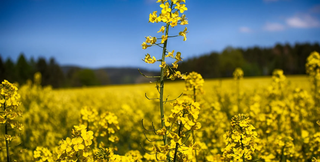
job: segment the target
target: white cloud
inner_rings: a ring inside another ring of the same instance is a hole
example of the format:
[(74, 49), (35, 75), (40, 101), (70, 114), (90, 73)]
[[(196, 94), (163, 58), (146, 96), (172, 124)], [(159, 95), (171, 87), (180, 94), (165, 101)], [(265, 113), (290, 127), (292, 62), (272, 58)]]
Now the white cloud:
[(266, 23), (264, 27), (263, 28), (264, 30), (269, 31), (280, 31), (285, 29), (285, 26), (281, 24), (277, 23)]
[(240, 27), (239, 30), (240, 32), (245, 33), (249, 33), (253, 32), (250, 28), (246, 27)]
[(296, 15), (298, 16), (291, 17), (287, 19), (286, 20), (287, 25), (291, 26), (290, 27), (300, 28), (304, 28), (319, 27), (320, 26), (320, 22), (316, 19), (312, 17), (309, 15)]

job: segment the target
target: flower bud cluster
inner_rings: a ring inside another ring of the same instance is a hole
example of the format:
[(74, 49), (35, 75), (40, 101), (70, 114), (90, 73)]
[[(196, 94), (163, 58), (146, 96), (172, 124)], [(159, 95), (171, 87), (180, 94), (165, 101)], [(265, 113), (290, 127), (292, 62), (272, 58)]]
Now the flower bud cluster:
[(293, 138), (289, 136), (281, 135), (279, 135), (277, 139), (275, 141), (276, 151), (278, 154), (279, 155), (286, 156), (284, 157), (290, 158), (294, 156), (297, 156), (297, 154), (295, 150), (295, 147), (293, 142)]
[[(142, 43), (142, 49), (146, 49), (152, 46), (158, 46), (164, 49), (163, 55), (162, 59), (158, 60), (153, 56), (151, 56), (148, 52), (143, 60), (143, 61), (149, 64), (153, 64), (158, 61), (161, 62), (159, 67), (164, 68), (164, 73), (167, 78), (174, 80), (177, 78), (182, 78), (181, 72), (173, 69), (178, 69), (178, 62), (182, 61), (181, 52), (176, 52), (176, 55), (173, 49), (171, 53), (167, 49), (167, 42), (168, 38), (172, 37), (181, 36), (183, 37), (183, 41), (186, 41), (187, 27), (182, 31), (180, 31), (178, 35), (174, 36), (168, 36), (168, 32), (169, 26), (174, 27), (178, 25), (187, 25), (188, 21), (186, 17), (183, 13), (187, 9), (185, 5), (185, 0), (158, 0), (157, 3), (160, 3), (161, 12), (158, 16), (157, 11), (153, 11), (149, 16), (149, 22), (154, 23), (162, 22), (166, 24), (165, 26), (161, 26), (160, 30), (156, 33), (164, 33), (160, 38), (149, 36), (146, 37), (146, 41)], [(170, 68), (165, 61), (166, 56), (176, 59)], [(159, 38), (160, 42), (157, 42)]]
[(240, 114), (233, 117), (232, 116), (231, 123), (231, 130), (227, 132), (224, 136), (225, 136), (225, 139), (226, 147), (223, 152), (223, 156), (224, 160), (232, 161), (239, 161), (243, 159), (250, 160), (252, 159), (252, 155), (255, 151), (257, 146), (256, 142), (257, 138), (257, 133), (253, 130), (255, 129), (251, 123), (251, 122), (248, 116), (243, 114)]
[(285, 87), (286, 83), (286, 77), (283, 72), (283, 70), (279, 69), (275, 69), (272, 74), (272, 81), (273, 79), (271, 86), (268, 87), (268, 97), (272, 99), (278, 99), (282, 97), (283, 97), (283, 91)]
[[(97, 137), (106, 137), (110, 143), (116, 143), (120, 140), (119, 139), (115, 134), (118, 130), (120, 130), (119, 124), (117, 116), (113, 113), (107, 111), (99, 115), (97, 110), (86, 106), (81, 110), (81, 123), (86, 123), (89, 130), (91, 130), (94, 132), (95, 142)], [(108, 146), (111, 147), (111, 146), (112, 145)]]
[[(72, 129), (72, 138), (68, 137), (64, 140), (60, 141), (58, 146), (54, 149), (52, 154), (48, 149), (42, 147), (38, 147), (34, 152), (34, 158), (40, 161), (78, 161), (76, 160), (85, 161), (93, 161), (96, 159), (103, 159), (108, 158), (116, 160), (123, 157), (114, 154), (113, 152), (118, 149), (112, 144), (118, 142), (119, 138), (114, 134), (120, 129), (117, 117), (114, 113), (109, 112), (105, 112), (99, 115), (97, 110), (86, 106), (80, 110), (81, 117), (80, 124)], [(105, 136), (107, 139), (107, 143), (101, 139), (97, 140), (98, 137), (104, 138)], [(99, 147), (97, 146), (99, 141)], [(133, 157), (134, 155), (130, 155)]]
[(203, 88), (204, 80), (201, 75), (202, 74), (200, 74), (196, 72), (192, 72), (188, 74), (185, 78), (185, 90), (188, 91), (192, 91), (197, 90), (201, 92), (199, 93), (203, 93)]
[(235, 80), (239, 80), (243, 78), (244, 73), (242, 69), (240, 68), (236, 68), (234, 72), (233, 71), (233, 76)]
[(310, 76), (312, 89), (313, 94), (314, 98), (315, 102), (316, 100), (316, 105), (319, 106), (320, 104), (320, 54), (317, 52), (315, 51), (311, 53), (307, 59), (306, 68), (306, 73)]
[(40, 161), (76, 161), (77, 159), (83, 161), (93, 161), (92, 151), (91, 148), (93, 136), (93, 132), (91, 131), (87, 131), (87, 127), (84, 125), (77, 125), (79, 126), (74, 126), (74, 128), (72, 131), (72, 138), (67, 137), (66, 139), (59, 142), (59, 146), (54, 149), (54, 153), (52, 154), (48, 149), (41, 147), (37, 147), (37, 148), (34, 152), (34, 158)]
[[(23, 116), (22, 115), (22, 113), (19, 107), (21, 104), (20, 100), (20, 96), (17, 91), (19, 91), (17, 87), (6, 80), (4, 80), (0, 86), (0, 112), (1, 110), (0, 117), (0, 123), (2, 124), (9, 125), (12, 129), (21, 130), (22, 130), (23, 126), (17, 121), (17, 117)], [(11, 136), (7, 134), (6, 139), (7, 140), (11, 140)]]
[[(197, 130), (201, 128), (201, 123), (197, 122), (199, 114), (200, 109), (200, 105), (198, 102), (194, 102), (190, 97), (185, 96), (180, 98), (179, 98), (172, 104), (173, 108), (172, 110), (171, 108), (171, 114), (166, 118), (165, 123), (166, 127), (174, 126), (178, 126), (182, 125), (183, 127), (181, 135), (188, 131), (191, 130)], [(173, 129), (177, 129), (177, 127), (173, 127)]]
[(317, 78), (320, 77), (320, 54), (317, 52), (315, 51), (313, 52), (308, 56), (306, 66), (306, 73), (310, 75), (311, 76), (317, 76)]

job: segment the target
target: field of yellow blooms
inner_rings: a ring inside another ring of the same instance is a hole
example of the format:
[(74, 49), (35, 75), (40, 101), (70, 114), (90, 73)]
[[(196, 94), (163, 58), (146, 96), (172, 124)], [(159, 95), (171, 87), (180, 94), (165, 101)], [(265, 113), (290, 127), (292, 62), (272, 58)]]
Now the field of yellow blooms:
[[(153, 47), (162, 48), (162, 56), (156, 57), (147, 53), (143, 61), (149, 64), (159, 63), (160, 76), (148, 76), (141, 74), (148, 78), (157, 79), (153, 84), (144, 84), (53, 90), (49, 87), (41, 87), (41, 73), (36, 73), (33, 80), (19, 87), (4, 80), (0, 85), (0, 161), (6, 161), (75, 162), (126, 162), (155, 161), (180, 162), (259, 161), (264, 162), (277, 161), (284, 162), (309, 161), (316, 162), (320, 160), (320, 56), (318, 52), (312, 52), (306, 61), (306, 76), (285, 76), (282, 70), (278, 69), (273, 71), (272, 77), (250, 78), (243, 78), (243, 71), (239, 68), (235, 69), (232, 79), (204, 80), (200, 74), (193, 72), (182, 74), (178, 69), (179, 63), (183, 58), (181, 52), (175, 50), (168, 46), (168, 40), (177, 37), (186, 41), (188, 31), (186, 26), (182, 31), (173, 35), (168, 34), (170, 28), (177, 28), (181, 25), (187, 25), (188, 21), (184, 12), (188, 10), (184, 0), (158, 0), (161, 12), (153, 11), (149, 16), (149, 23), (164, 23), (157, 32), (159, 36), (147, 36), (145, 42), (141, 44), (143, 50)], [(176, 60), (171, 64), (167, 64), (166, 59)], [(179, 79), (183, 80), (168, 83), (168, 79), (172, 80)]]
[[(8, 129), (11, 139), (2, 140), (1, 147), (0, 161), (6, 161), (6, 145), (5, 141), (9, 141), (10, 159), (18, 161), (78, 161), (155, 161), (160, 160), (162, 153), (166, 148), (161, 147), (161, 130), (157, 98), (158, 94), (154, 84), (124, 85), (87, 88), (53, 90), (49, 87), (41, 87), (38, 80), (40, 76), (36, 76), (34, 82), (19, 87), (20, 101), (19, 109), (23, 112), (17, 121), (24, 127), (20, 130)], [(196, 96), (199, 112), (197, 120), (200, 124), (198, 129), (194, 129), (193, 134), (186, 132), (186, 136), (179, 139), (187, 146), (181, 148), (181, 154), (188, 157), (181, 157), (180, 161), (234, 161), (264, 161), (296, 161), (315, 160), (320, 158), (320, 127), (317, 123), (320, 115), (319, 106), (313, 97), (312, 89), (309, 77), (305, 76), (293, 76), (285, 77), (280, 70), (271, 77), (211, 80), (206, 80)], [(187, 81), (178, 81), (166, 84), (164, 96), (167, 101), (164, 105), (166, 118), (178, 104), (177, 100), (185, 100), (180, 102), (186, 102), (189, 94)], [(3, 130), (0, 138), (4, 139)]]

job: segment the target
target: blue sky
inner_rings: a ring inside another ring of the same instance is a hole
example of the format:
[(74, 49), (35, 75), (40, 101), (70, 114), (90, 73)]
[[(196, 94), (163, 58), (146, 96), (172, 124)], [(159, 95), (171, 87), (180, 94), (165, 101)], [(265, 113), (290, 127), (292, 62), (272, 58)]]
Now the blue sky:
[[(152, 69), (157, 69), (159, 64), (149, 65), (141, 61), (147, 52), (159, 59), (161, 54), (159, 47), (154, 47), (143, 50), (140, 45), (145, 41), (145, 36), (162, 36), (157, 32), (164, 23), (148, 23), (149, 14), (156, 10), (160, 12), (159, 4), (154, 0), (0, 0), (0, 54), (3, 60), (9, 58), (16, 60), (22, 51), (27, 58), (34, 57), (34, 58), (43, 57), (47, 58), (54, 57), (60, 65), (78, 65), (91, 68), (108, 67), (140, 67)], [(169, 39), (168, 50), (180, 51), (185, 59), (215, 51), (220, 52), (228, 46), (247, 48), (255, 46), (266, 47), (271, 47), (277, 43), (301, 43), (308, 42), (313, 43), (320, 42), (320, 0), (314, 0), (197, 0), (186, 0), (186, 5), (188, 9), (185, 13), (189, 23), (186, 27), (188, 28), (187, 41), (183, 41), (183, 37)], [(174, 35), (183, 30), (185, 26), (178, 26), (169, 30), (169, 35)]]

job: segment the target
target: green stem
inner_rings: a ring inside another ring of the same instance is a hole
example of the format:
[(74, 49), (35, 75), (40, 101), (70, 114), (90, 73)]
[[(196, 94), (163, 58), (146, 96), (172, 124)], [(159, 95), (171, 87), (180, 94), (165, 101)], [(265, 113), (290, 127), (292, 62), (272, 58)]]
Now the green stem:
[[(197, 88), (193, 87), (193, 92), (194, 102), (196, 102), (196, 89)], [(195, 143), (195, 139), (194, 130), (192, 130), (193, 141), (193, 145)], [(195, 150), (195, 154), (196, 162), (198, 161), (197, 152), (197, 150)]]
[[(176, 143), (175, 151), (174, 156), (174, 162), (178, 161), (177, 160), (177, 155), (179, 144), (180, 143)], [(183, 126), (182, 122), (181, 121), (178, 131), (178, 133), (179, 139), (181, 135), (180, 136), (181, 130)], [(181, 117), (184, 117), (185, 113), (183, 111), (183, 116)]]
[[(164, 101), (163, 99), (164, 89), (164, 72), (165, 68), (163, 67), (161, 67), (160, 84), (160, 106), (161, 122), (162, 128), (165, 127), (164, 116), (164, 109), (163, 105)], [(167, 39), (164, 43), (163, 51), (162, 56), (162, 61), (165, 61), (165, 56), (167, 43)], [(164, 135), (163, 139), (164, 141), (165, 146), (167, 144), (167, 140), (166, 135)], [(167, 23), (166, 28), (166, 36), (168, 33), (169, 27), (169, 23)]]
[[(7, 162), (10, 162), (9, 145), (9, 143), (7, 139), (5, 137), (6, 145), (7, 158)], [(8, 134), (7, 121), (5, 123), (5, 136)], [(4, 112), (6, 109), (6, 104), (4, 101)], [(6, 121), (7, 117), (6, 114), (4, 118)]]
[[(162, 128), (165, 127), (164, 114), (164, 108), (163, 104), (164, 102), (163, 98), (164, 90), (164, 73), (165, 68), (163, 67), (161, 67), (160, 76), (160, 106), (161, 124)], [(165, 57), (167, 45), (168, 38), (164, 43), (163, 48), (162, 54), (162, 58), (161, 61), (163, 62), (165, 61)], [(165, 35), (168, 35), (169, 31), (169, 27), (170, 23), (166, 23), (165, 31)], [(165, 145), (167, 145), (167, 135), (166, 133), (163, 137), (164, 146)], [(167, 156), (167, 160), (170, 162), (170, 152)], [(170, 9), (171, 7), (172, 9), (173, 4), (171, 1)]]
[(285, 147), (284, 145), (281, 151), (281, 157), (280, 162), (285, 161), (284, 151)]
[(238, 82), (240, 82), (238, 78), (237, 83), (237, 99), (238, 113), (241, 109), (240, 108), (240, 83)]
[[(243, 140), (241, 135), (241, 139), (239, 140), (241, 140), (241, 144), (242, 150), (244, 150), (244, 146), (242, 140)], [(242, 160), (243, 158), (243, 162), (245, 162), (245, 154), (243, 152)]]
[(316, 102), (316, 106), (319, 106), (319, 101), (317, 99), (317, 90), (318, 86), (317, 88), (317, 83), (316, 74), (313, 79), (314, 84), (313, 82), (314, 86), (314, 99)]

